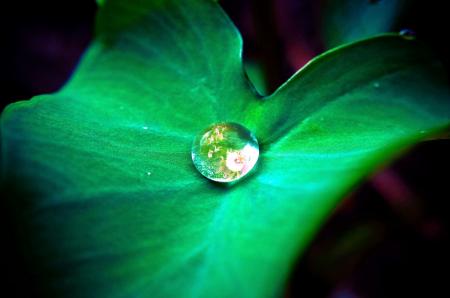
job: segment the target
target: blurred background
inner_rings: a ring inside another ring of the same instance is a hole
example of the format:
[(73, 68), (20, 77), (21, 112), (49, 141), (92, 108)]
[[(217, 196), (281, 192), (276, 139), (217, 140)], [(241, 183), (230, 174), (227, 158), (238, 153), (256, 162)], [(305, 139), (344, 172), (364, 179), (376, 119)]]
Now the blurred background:
[[(285, 297), (319, 297), (342, 298), (371, 297), (450, 297), (448, 270), (450, 266), (449, 246), (450, 182), (450, 141), (442, 139), (422, 143), (388, 167), (380, 170), (368, 181), (352, 194), (339, 206), (311, 244), (305, 255), (299, 260), (286, 288)], [(54, 1), (42, 0), (29, 3), (8, 2), (0, 11), (0, 26), (2, 42), (0, 49), (0, 109), (11, 102), (29, 98), (34, 95), (56, 91), (65, 83), (92, 37), (96, 7), (94, 0), (78, 0)], [(330, 0), (222, 0), (222, 5), (241, 32), (244, 40), (244, 53), (248, 75), (252, 78), (260, 93), (267, 94), (274, 90), (310, 59), (333, 45), (327, 30), (330, 4)], [(445, 1), (421, 1), (405, 0), (389, 21), (390, 31), (411, 30), (421, 40), (429, 45), (449, 71), (448, 29), (450, 25)], [(8, 228), (8, 215), (6, 209), (1, 208), (1, 269), (5, 277), (1, 282), (7, 297), (33, 297), (32, 278), (22, 266), (14, 246), (14, 235)], [(362, 28), (366, 22), (376, 22), (379, 15), (369, 15), (352, 24), (353, 28)], [(387, 5), (394, 0), (353, 0), (354, 4)]]

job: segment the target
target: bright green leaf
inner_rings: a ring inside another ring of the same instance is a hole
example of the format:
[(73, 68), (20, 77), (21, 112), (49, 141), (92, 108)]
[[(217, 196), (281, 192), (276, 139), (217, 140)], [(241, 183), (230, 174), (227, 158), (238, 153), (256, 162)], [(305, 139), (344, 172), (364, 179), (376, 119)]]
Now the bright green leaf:
[(361, 0), (357, 1), (353, 0), (325, 0), (324, 11), (322, 22), (322, 30), (325, 46), (330, 49), (336, 46), (370, 37), (378, 34), (392, 31), (407, 1), (403, 0)]
[[(241, 60), (242, 42), (238, 32), (215, 2), (206, 0), (126, 1), (108, 0), (99, 13), (97, 35), (70, 82), (60, 92), (11, 105), (3, 112), (1, 125), (3, 186), (16, 215), (20, 237), (30, 265), (46, 296), (71, 297), (273, 297), (281, 294), (291, 266), (330, 212), (348, 191), (380, 165), (420, 140), (448, 126), (450, 121), (449, 90), (440, 66), (419, 43), (393, 35), (382, 36), (335, 49), (316, 58), (272, 95), (263, 99), (257, 96), (245, 78)], [(238, 122), (254, 132), (261, 144), (258, 168), (237, 184), (227, 187), (208, 181), (195, 170), (190, 157), (191, 144), (197, 133), (215, 122)]]

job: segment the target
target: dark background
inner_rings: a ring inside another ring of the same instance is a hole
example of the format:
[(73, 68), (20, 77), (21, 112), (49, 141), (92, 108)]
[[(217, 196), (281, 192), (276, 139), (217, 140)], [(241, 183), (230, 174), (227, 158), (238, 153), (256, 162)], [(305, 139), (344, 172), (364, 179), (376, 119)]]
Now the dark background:
[[(392, 165), (378, 173), (353, 193), (337, 209), (298, 263), (287, 286), (286, 297), (327, 297), (336, 298), (371, 297), (450, 297), (448, 281), (449, 257), (449, 187), (450, 143), (447, 139), (422, 143)], [(96, 6), (94, 1), (79, 0), (53, 1), (43, 0), (35, 2), (4, 5), (0, 11), (1, 46), (0, 51), (0, 108), (11, 102), (58, 90), (70, 75), (80, 56), (92, 37)], [(246, 59), (260, 62), (266, 71), (269, 90), (274, 90), (308, 60), (323, 50), (319, 27), (322, 6), (321, 1), (305, 0), (223, 0), (222, 4), (240, 30), (244, 39)], [(397, 30), (409, 28), (417, 32), (417, 37), (427, 43), (441, 59), (447, 70), (449, 65), (448, 30), (450, 26), (444, 1), (409, 1), (410, 5), (398, 22)], [(10, 229), (7, 210), (1, 206), (1, 271), (6, 278), (1, 279), (3, 293), (11, 292), (5, 297), (33, 297), (33, 278), (22, 265), (14, 244), (14, 236)]]

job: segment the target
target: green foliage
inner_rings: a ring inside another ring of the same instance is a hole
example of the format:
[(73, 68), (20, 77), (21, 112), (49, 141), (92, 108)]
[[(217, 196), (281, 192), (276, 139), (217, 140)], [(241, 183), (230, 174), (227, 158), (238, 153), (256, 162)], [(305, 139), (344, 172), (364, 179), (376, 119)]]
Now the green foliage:
[(322, 25), (323, 36), (326, 47), (329, 49), (339, 45), (355, 41), (382, 33), (392, 31), (398, 18), (406, 5), (407, 1), (403, 0), (333, 0), (325, 0), (324, 15)]
[(253, 85), (258, 93), (263, 96), (269, 94), (263, 67), (262, 66), (258, 61), (248, 61), (244, 63), (244, 68), (249, 80), (250, 80)]
[[(1, 121), (3, 186), (15, 211), (24, 250), (46, 296), (73, 297), (272, 297), (281, 293), (291, 266), (330, 212), (348, 191), (381, 164), (417, 142), (448, 126), (450, 117), (449, 91), (441, 67), (418, 42), (395, 35), (384, 35), (335, 49), (319, 56), (271, 95), (264, 98), (257, 96), (244, 75), (241, 56), (242, 42), (239, 33), (216, 3), (208, 0), (125, 1), (108, 0), (100, 10), (96, 37), (69, 83), (59, 92), (10, 105), (3, 113)], [(196, 134), (215, 122), (238, 122), (255, 133), (261, 145), (259, 167), (244, 180), (229, 188), (209, 181), (196, 171), (190, 158), (191, 143)]]

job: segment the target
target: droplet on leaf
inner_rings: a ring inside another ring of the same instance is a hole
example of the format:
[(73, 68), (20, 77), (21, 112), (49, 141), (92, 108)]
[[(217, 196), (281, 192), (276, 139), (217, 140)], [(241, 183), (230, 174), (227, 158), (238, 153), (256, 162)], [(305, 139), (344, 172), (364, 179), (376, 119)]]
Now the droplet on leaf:
[(233, 182), (245, 176), (255, 165), (259, 156), (259, 146), (256, 138), (251, 131), (241, 125), (234, 123), (219, 123), (209, 127), (199, 134), (195, 139), (192, 146), (192, 159), (195, 166), (202, 175), (211, 180), (219, 182)]

